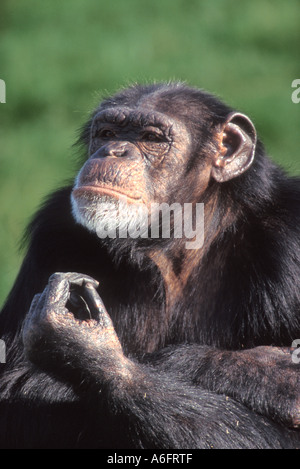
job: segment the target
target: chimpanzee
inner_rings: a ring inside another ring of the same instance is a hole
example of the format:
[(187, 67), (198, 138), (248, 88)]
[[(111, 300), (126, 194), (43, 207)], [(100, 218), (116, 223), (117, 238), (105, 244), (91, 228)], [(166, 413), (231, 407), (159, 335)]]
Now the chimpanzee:
[[(204, 91), (177, 82), (148, 85), (135, 85), (103, 100), (81, 131), (78, 142), (85, 155), (85, 161), (74, 182), (51, 195), (30, 224), (27, 234), (28, 251), (15, 284), (0, 315), (0, 336), (7, 348), (6, 364), (2, 364), (0, 388), (0, 444), (2, 448), (113, 448), (133, 449), (254, 448), (298, 448), (300, 444), (300, 367), (291, 344), (300, 336), (300, 179), (289, 177), (268, 159), (251, 120)], [(180, 218), (173, 205), (182, 209), (182, 222), (190, 223), (190, 230), (180, 230)], [(168, 235), (164, 233), (165, 214), (170, 214)]]

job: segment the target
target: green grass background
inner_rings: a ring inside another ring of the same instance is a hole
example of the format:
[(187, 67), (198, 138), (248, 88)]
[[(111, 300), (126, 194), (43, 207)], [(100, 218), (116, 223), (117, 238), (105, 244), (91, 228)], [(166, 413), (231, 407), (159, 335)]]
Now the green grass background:
[(130, 83), (179, 79), (215, 93), (228, 103), (249, 114), (253, 120), (270, 154), (292, 174), (300, 174), (299, 149), (300, 104), (291, 102), (291, 82), (300, 76), (299, 43), (300, 5), (298, 0), (254, 0), (250, 1), (202, 0), (0, 0), (0, 78), (6, 81), (6, 104), (0, 104), (0, 137), (1, 141), (0, 166), (0, 304), (4, 300), (13, 282), (24, 254), (18, 251), (18, 244), (25, 226), (44, 196), (72, 175), (74, 160), (72, 145), (76, 137), (77, 130), (100, 97)]

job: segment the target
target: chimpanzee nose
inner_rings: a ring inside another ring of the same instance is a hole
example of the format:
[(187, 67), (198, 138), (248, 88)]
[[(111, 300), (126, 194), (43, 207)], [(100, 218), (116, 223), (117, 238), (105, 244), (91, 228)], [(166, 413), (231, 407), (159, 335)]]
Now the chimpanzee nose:
[(95, 152), (93, 156), (96, 158), (109, 156), (122, 157), (126, 156), (129, 154), (128, 149), (127, 142), (121, 143), (123, 142), (112, 142), (105, 145), (104, 145)]

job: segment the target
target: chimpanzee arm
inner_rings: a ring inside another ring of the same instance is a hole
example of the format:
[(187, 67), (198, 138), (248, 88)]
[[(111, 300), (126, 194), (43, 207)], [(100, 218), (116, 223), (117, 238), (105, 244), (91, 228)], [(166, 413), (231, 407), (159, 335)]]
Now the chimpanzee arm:
[(156, 358), (152, 355), (147, 359), (164, 372), (183, 373), (185, 379), (194, 384), (200, 385), (209, 390), (229, 396), (244, 404), (256, 412), (267, 416), (273, 420), (292, 428), (300, 428), (300, 365), (297, 360), (292, 360), (293, 349), (267, 346), (261, 346), (251, 349), (232, 351), (215, 349), (211, 347), (192, 345), (184, 345), (166, 349), (156, 354)]
[[(77, 274), (54, 274), (50, 279), (48, 285), (42, 294), (35, 297), (23, 327), (23, 337), (25, 352), (28, 359), (41, 369), (77, 386), (78, 392), (95, 404), (95, 415), (101, 425), (105, 425), (96, 407), (103, 408), (104, 402), (117, 423), (120, 416), (120, 427), (124, 429), (124, 420), (127, 433), (131, 435), (131, 445), (140, 448), (197, 448), (224, 447), (228, 448), (273, 447), (284, 444), (284, 433), (275, 426), (270, 425), (267, 421), (249, 412), (241, 405), (223, 396), (203, 390), (201, 386), (194, 386), (185, 382), (178, 375), (177, 370), (161, 371), (154, 366), (137, 363), (124, 355), (111, 321), (99, 296), (96, 291), (96, 282), (91, 278)], [(116, 439), (119, 428), (116, 422)]]
[[(54, 274), (49, 280), (48, 285), (42, 294), (35, 296), (23, 327), (23, 340), (26, 357), (41, 369), (52, 373), (60, 378), (77, 386), (77, 391), (94, 403), (94, 412), (97, 416), (97, 401), (99, 409), (108, 404), (112, 414), (120, 415), (120, 426), (124, 428), (124, 421), (128, 420), (134, 442), (137, 447), (188, 448), (198, 445), (199, 433), (197, 429), (202, 412), (204, 418), (206, 412), (205, 407), (200, 413), (195, 410), (194, 388), (184, 385), (177, 387), (173, 379), (166, 379), (166, 373), (152, 373), (149, 367), (137, 364), (125, 357), (109, 317), (102, 302), (95, 289), (96, 283), (93, 279), (79, 274)], [(202, 443), (204, 447), (213, 443), (213, 427), (206, 441)], [(170, 407), (168, 403), (176, 398), (180, 403), (179, 408)], [(185, 421), (183, 426), (180, 421), (184, 415)], [(105, 424), (98, 415), (101, 426)], [(76, 311), (76, 318), (70, 311)], [(116, 438), (120, 428), (116, 428)], [(212, 404), (210, 409), (215, 412)]]

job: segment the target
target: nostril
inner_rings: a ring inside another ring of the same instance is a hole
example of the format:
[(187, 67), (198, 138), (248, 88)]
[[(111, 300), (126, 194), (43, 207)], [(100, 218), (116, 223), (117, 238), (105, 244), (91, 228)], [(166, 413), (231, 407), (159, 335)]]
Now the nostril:
[(105, 144), (99, 148), (93, 153), (89, 156), (92, 158), (104, 158), (108, 157), (119, 158), (136, 158), (140, 156), (138, 149), (133, 145), (127, 142), (112, 142)]
[(128, 153), (126, 149), (119, 149), (121, 150), (116, 150), (112, 152), (112, 155), (118, 157), (123, 157), (127, 155)]
[(110, 144), (106, 145), (100, 149), (102, 156), (110, 156), (121, 157), (126, 156), (127, 152), (126, 145), (121, 143), (116, 144), (114, 143), (112, 144)]

